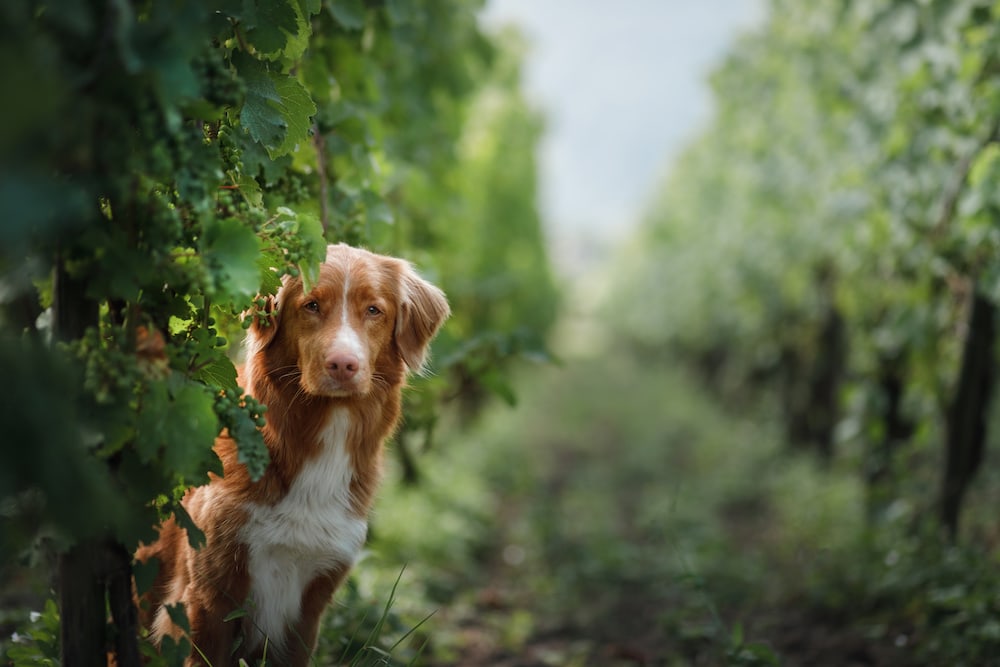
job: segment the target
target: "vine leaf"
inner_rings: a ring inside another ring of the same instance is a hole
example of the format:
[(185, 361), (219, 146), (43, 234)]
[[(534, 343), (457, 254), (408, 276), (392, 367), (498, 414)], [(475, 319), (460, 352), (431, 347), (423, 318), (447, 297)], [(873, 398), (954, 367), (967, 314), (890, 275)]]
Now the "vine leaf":
[[(143, 396), (142, 410), (138, 414), (136, 448), (142, 462), (149, 462), (161, 456), (165, 468), (191, 479), (203, 474), (204, 466), (219, 428), (212, 395), (203, 385), (183, 381), (175, 375), (173, 381), (152, 383)], [(167, 389), (170, 384), (176, 385), (171, 392)]]
[(299, 28), (299, 15), (295, 6), (285, 0), (258, 0), (245, 3), (244, 18), (252, 26), (247, 32), (247, 38), (259, 52), (269, 57), (278, 55), (285, 49), (291, 35), (297, 35)]
[(319, 266), (325, 259), (326, 253), (326, 243), (322, 223), (318, 217), (304, 212), (298, 212), (298, 234), (304, 240), (308, 255), (298, 266), (307, 290), (318, 280)]
[(261, 251), (261, 242), (252, 229), (245, 226), (236, 218), (212, 218), (205, 222), (202, 244), (202, 250), (206, 263), (214, 278), (216, 291), (232, 297), (237, 301), (248, 301), (257, 293), (260, 283), (260, 273), (255, 262)]
[(287, 124), (287, 130), (284, 140), (275, 152), (269, 149), (269, 154), (274, 157), (291, 153), (299, 142), (307, 140), (312, 126), (312, 116), (316, 113), (317, 109), (307, 90), (297, 79), (289, 76), (280, 76), (275, 78), (274, 82), (281, 100), (281, 112)]
[(153, 558), (145, 562), (137, 560), (133, 561), (132, 565), (132, 569), (137, 592), (141, 594), (151, 589), (157, 575), (160, 569), (160, 562), (158, 558)]
[(166, 469), (176, 471), (189, 480), (204, 474), (204, 463), (210, 455), (211, 449), (219, 429), (217, 417), (214, 410), (214, 398), (205, 386), (194, 383), (185, 383), (175, 392), (170, 410), (170, 418), (164, 421), (164, 438), (167, 444), (163, 453), (163, 459)]
[(291, 76), (270, 71), (265, 63), (245, 54), (238, 54), (232, 58), (246, 87), (246, 99), (240, 114), (240, 123), (253, 139), (263, 145), (271, 159), (286, 155), (294, 151), (298, 143), (308, 139), (311, 123), (311, 118), (316, 112), (316, 107), (308, 92), (298, 80)]
[(309, 17), (319, 12), (322, 6), (320, 0), (247, 0), (240, 11), (243, 23), (247, 26), (246, 39), (253, 47), (259, 57), (273, 61), (281, 60), (286, 65), (297, 62), (302, 56), (309, 45), (309, 40), (312, 32)]
[(215, 351), (214, 358), (198, 368), (190, 377), (211, 386), (217, 386), (223, 389), (238, 390), (237, 372), (233, 363), (226, 355)]

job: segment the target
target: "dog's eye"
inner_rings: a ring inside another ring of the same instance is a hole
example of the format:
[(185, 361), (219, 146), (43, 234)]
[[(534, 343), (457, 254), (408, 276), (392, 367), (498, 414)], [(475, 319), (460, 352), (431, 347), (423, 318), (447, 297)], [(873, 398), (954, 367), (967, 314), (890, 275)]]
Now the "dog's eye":
[(366, 311), (369, 316), (377, 316), (382, 314), (382, 311), (378, 307), (374, 305), (370, 305)]
[(319, 305), (316, 300), (312, 300), (303, 305), (304, 309), (310, 312), (315, 313), (319, 313)]

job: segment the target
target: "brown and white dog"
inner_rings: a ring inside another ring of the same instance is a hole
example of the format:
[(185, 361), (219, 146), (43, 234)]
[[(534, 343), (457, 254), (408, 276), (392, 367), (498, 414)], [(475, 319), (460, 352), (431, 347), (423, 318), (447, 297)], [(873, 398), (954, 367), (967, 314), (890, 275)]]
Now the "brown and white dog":
[(406, 372), (422, 370), (429, 343), (450, 312), (443, 292), (419, 277), (407, 262), (342, 245), (330, 245), (316, 285), (306, 294), (301, 278), (287, 280), (276, 296), (269, 323), (253, 323), (247, 338), (247, 359), (239, 381), (249, 394), (268, 406), (263, 434), (272, 460), (263, 477), (254, 483), (237, 457), (236, 443), (223, 432), (214, 445), (225, 474), (189, 491), (182, 503), (207, 540), (200, 550), (190, 548), (185, 530), (172, 519), (161, 525), (158, 540), (137, 550), (137, 560), (158, 559), (161, 565), (152, 588), (142, 597), (141, 617), (156, 643), (168, 635), (178, 639), (183, 633), (170, 619), (165, 606), (182, 602), (190, 624), (189, 639), (195, 647), (187, 664), (232, 665), (244, 657), (253, 665), (266, 653), (270, 665), (307, 665), (314, 647), (322, 613), (355, 561), (366, 539), (368, 514), (379, 479), (383, 444), (398, 422)]

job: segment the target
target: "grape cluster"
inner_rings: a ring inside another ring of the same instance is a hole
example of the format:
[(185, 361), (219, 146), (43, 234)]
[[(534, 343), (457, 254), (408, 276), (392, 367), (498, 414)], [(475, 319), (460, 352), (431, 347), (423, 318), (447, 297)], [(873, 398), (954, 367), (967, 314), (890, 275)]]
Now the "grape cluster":
[(214, 408), (223, 425), (231, 430), (236, 427), (237, 418), (242, 413), (251, 421), (256, 428), (263, 428), (266, 423), (264, 415), (267, 407), (249, 395), (233, 389), (225, 389), (216, 395)]
[[(177, 362), (172, 365), (177, 368), (189, 371), (200, 361), (204, 360), (213, 350), (223, 347), (227, 344), (227, 339), (220, 335), (216, 327), (216, 320), (210, 316), (203, 327), (199, 324), (193, 324), (187, 329), (172, 338), (169, 348), (171, 356)], [(200, 322), (200, 318), (196, 313), (195, 322)]]
[(103, 405), (127, 402), (144, 377), (136, 355), (129, 351), (123, 340), (105, 339), (96, 326), (87, 329), (80, 339), (67, 344), (69, 351), (84, 365), (84, 387), (94, 398), (98, 404)]
[(218, 128), (215, 139), (217, 143), (224, 170), (227, 172), (239, 170), (242, 166), (242, 149), (237, 139), (234, 135), (233, 128), (225, 123), (221, 123)]
[[(221, 171), (229, 176), (230, 181), (241, 178), (245, 168), (243, 160), (243, 147), (240, 140), (238, 129), (223, 121), (214, 130), (214, 138), (210, 140), (219, 156)], [(231, 182), (219, 189), (216, 195), (216, 215), (235, 217), (248, 224), (258, 233), (266, 221), (265, 211), (260, 207), (251, 206), (235, 184)]]
[(280, 251), (282, 256), (289, 265), (286, 272), (294, 277), (299, 275), (297, 268), (301, 263), (308, 261), (315, 254), (314, 241), (306, 235), (300, 233), (300, 223), (295, 213), (287, 209), (279, 209), (281, 215), (275, 219), (263, 230), (270, 240)]
[(310, 191), (306, 181), (301, 174), (289, 170), (267, 190), (278, 195), (289, 204), (294, 204), (311, 199), (313, 195)]
[(267, 407), (250, 396), (233, 389), (227, 389), (217, 394), (214, 409), (222, 424), (236, 443), (238, 448), (238, 460), (246, 466), (252, 479), (260, 479), (269, 462), (269, 454), (260, 430), (266, 423), (264, 415)]
[(241, 324), (244, 329), (248, 329), (255, 323), (261, 327), (267, 327), (271, 326), (271, 319), (276, 313), (276, 309), (268, 303), (271, 297), (263, 296), (259, 296), (254, 299), (251, 308), (249, 312), (242, 320)]

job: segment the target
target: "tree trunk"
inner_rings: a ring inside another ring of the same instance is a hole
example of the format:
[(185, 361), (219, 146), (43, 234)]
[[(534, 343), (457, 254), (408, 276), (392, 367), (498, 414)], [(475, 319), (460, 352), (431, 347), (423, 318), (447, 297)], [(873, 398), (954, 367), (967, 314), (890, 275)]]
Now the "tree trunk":
[[(105, 596), (104, 580), (99, 571), (103, 549), (99, 542), (89, 539), (78, 543), (59, 556), (58, 576), (59, 582), (59, 601), (61, 620), (61, 648), (62, 664), (68, 667), (80, 665), (98, 665), (106, 661), (104, 636), (105, 626)], [(53, 325), (56, 340), (69, 341), (80, 338), (87, 328), (97, 323), (97, 305), (86, 297), (85, 284), (75, 280), (66, 272), (61, 256), (57, 262), (54, 290)]]
[(839, 398), (842, 376), (846, 363), (847, 352), (845, 328), (843, 319), (833, 302), (831, 294), (824, 316), (819, 335), (819, 343), (817, 355), (811, 375), (809, 390), (809, 421), (810, 439), (817, 448), (820, 459), (827, 464), (832, 460), (834, 452), (834, 437), (839, 415)]
[[(58, 572), (59, 590), (61, 663), (66, 667), (107, 666), (110, 646), (107, 635), (108, 592), (110, 587), (110, 607), (113, 619), (119, 628), (114, 647), (117, 667), (138, 667), (141, 663), (138, 650), (136, 612), (132, 598), (131, 557), (128, 551), (118, 543), (100, 538), (90, 537), (81, 540), (59, 556)], [(68, 341), (80, 338), (89, 326), (97, 325), (98, 317), (98, 304), (87, 297), (85, 284), (72, 278), (65, 270), (62, 258), (57, 262), (53, 311), (53, 324), (56, 340)]]
[(995, 383), (995, 359), (994, 348), (996, 335), (995, 306), (976, 290), (973, 294), (967, 334), (963, 349), (960, 373), (952, 402), (947, 413), (947, 436), (945, 469), (939, 506), (942, 522), (950, 538), (954, 541), (958, 535), (960, 514), (965, 493), (981, 464), (986, 434), (986, 416)]
[(68, 667), (95, 667), (107, 664), (105, 637), (106, 622), (105, 615), (105, 580), (102, 575), (104, 556), (104, 546), (95, 540), (86, 540), (75, 545), (59, 557), (59, 587), (61, 623), (61, 662)]
[(137, 638), (139, 634), (138, 614), (133, 597), (131, 554), (120, 543), (109, 543), (107, 547), (107, 572), (108, 602), (112, 618), (117, 630), (114, 645), (117, 667), (139, 667), (142, 663)]
[(867, 488), (867, 515), (869, 520), (873, 520), (881, 514), (896, 496), (892, 471), (896, 452), (902, 444), (912, 436), (914, 428), (913, 422), (904, 416), (902, 409), (902, 403), (905, 390), (903, 359), (907, 356), (904, 351), (896, 354), (887, 354), (880, 356), (878, 369), (879, 401), (879, 416), (882, 426), (882, 438), (873, 444), (866, 463), (865, 477)]
[(831, 268), (822, 265), (816, 272), (816, 292), (821, 308), (821, 315), (815, 329), (809, 324), (808, 341), (800, 340), (785, 344), (781, 353), (782, 401), (785, 412), (786, 438), (791, 447), (813, 452), (823, 464), (829, 464), (834, 454), (834, 436), (839, 414), (839, 394), (847, 356), (847, 343), (844, 320), (836, 305), (834, 276)]
[(404, 486), (413, 487), (417, 486), (421, 480), (421, 474), (414, 455), (410, 448), (408, 433), (405, 429), (401, 429), (396, 435), (394, 446), (402, 471), (402, 483)]

